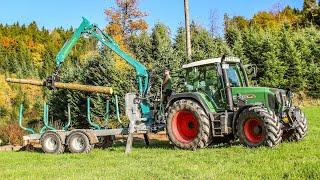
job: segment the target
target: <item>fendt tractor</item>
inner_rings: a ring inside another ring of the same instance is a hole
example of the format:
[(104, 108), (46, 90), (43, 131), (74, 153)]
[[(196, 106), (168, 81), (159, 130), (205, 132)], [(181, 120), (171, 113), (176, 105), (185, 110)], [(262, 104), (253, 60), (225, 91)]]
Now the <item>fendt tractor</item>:
[[(241, 144), (250, 147), (268, 146), (272, 147), (276, 146), (283, 140), (299, 141), (303, 139), (307, 132), (307, 121), (302, 111), (292, 104), (293, 93), (286, 90), (263, 87), (253, 87), (249, 85), (247, 70), (253, 77), (256, 73), (256, 65), (243, 65), (239, 58), (222, 56), (222, 57), (193, 62), (182, 66), (185, 75), (179, 80), (184, 83), (184, 92), (174, 93), (164, 105), (160, 97), (150, 94), (150, 76), (145, 66), (121, 50), (114, 40), (94, 24), (84, 19), (71, 38), (61, 49), (56, 57), (56, 69), (51, 77), (39, 82), (7, 78), (7, 82), (30, 84), (46, 86), (51, 89), (62, 88), (87, 91), (112, 95), (112, 87), (105, 90), (100, 86), (96, 88), (89, 86), (83, 89), (84, 85), (69, 85), (65, 83), (57, 82), (60, 68), (69, 52), (83, 34), (96, 38), (102, 44), (111, 49), (136, 70), (136, 76), (137, 92), (128, 93), (125, 97), (126, 114), (130, 122), (127, 128), (110, 129), (107, 125), (102, 127), (90, 120), (90, 98), (87, 102), (87, 119), (92, 128), (88, 129), (70, 129), (70, 107), (68, 107), (68, 123), (60, 130), (56, 129), (48, 124), (49, 110), (48, 105), (44, 104), (44, 126), (39, 133), (29, 128), (23, 127), (22, 122), (23, 107), (20, 108), (19, 125), (31, 133), (24, 137), (24, 145), (39, 142), (46, 153), (63, 153), (66, 147), (73, 153), (89, 152), (97, 144), (111, 144), (114, 136), (121, 134), (128, 135), (126, 152), (130, 152), (134, 133), (139, 133), (144, 135), (147, 145), (148, 143), (148, 133), (155, 133), (165, 130), (170, 141), (176, 148), (193, 150), (206, 147), (211, 144), (239, 140)], [(103, 89), (98, 92), (97, 88)]]
[(249, 86), (248, 77), (246, 73), (246, 69), (250, 68), (254, 75), (256, 74), (256, 66), (252, 65), (243, 65), (238, 58), (224, 56), (221, 58), (210, 59), (194, 62), (183, 66), (186, 72), (185, 92), (179, 93), (172, 96), (167, 106), (167, 131), (170, 141), (176, 146), (185, 149), (193, 149), (206, 147), (216, 140), (228, 142), (237, 139), (244, 145), (250, 147), (267, 146), (272, 147), (278, 145), (284, 139), (298, 141), (304, 138), (307, 132), (307, 121), (302, 111), (298, 108), (292, 105), (293, 93), (280, 89), (261, 87), (253, 87)]

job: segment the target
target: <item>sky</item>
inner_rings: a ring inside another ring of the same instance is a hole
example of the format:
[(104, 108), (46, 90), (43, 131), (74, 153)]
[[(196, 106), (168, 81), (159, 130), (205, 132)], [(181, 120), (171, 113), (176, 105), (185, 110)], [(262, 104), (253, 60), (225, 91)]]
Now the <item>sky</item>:
[[(92, 22), (98, 24), (101, 28), (105, 27), (107, 20), (103, 10), (114, 6), (114, 0), (1, 0), (0, 7), (0, 23), (5, 24), (12, 24), (17, 21), (21, 24), (27, 24), (35, 20), (40, 27), (44, 26), (45, 28), (52, 29), (55, 27), (65, 27), (63, 28), (77, 27), (81, 22), (81, 17), (83, 16), (87, 18)], [(279, 4), (283, 7), (287, 5), (297, 8), (302, 8), (303, 0), (189, 0), (190, 18), (202, 26), (209, 28), (210, 13), (215, 12), (217, 23), (222, 30), (223, 15), (226, 13), (232, 16), (239, 15), (249, 18), (253, 16), (256, 12), (264, 10), (271, 10), (275, 4)], [(159, 22), (166, 24), (170, 28), (172, 33), (174, 34), (179, 26), (183, 25), (184, 21), (183, 0), (140, 0), (139, 8), (148, 13), (146, 20), (150, 27)]]

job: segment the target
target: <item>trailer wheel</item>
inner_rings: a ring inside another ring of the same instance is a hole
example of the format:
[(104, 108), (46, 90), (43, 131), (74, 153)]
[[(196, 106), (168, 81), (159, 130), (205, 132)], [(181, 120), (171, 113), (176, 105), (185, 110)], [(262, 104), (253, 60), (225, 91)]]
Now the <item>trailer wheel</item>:
[(210, 129), (210, 121), (208, 116), (203, 109), (196, 101), (183, 99), (175, 102), (169, 107), (167, 122), (167, 132), (170, 142), (177, 147), (183, 149), (196, 150), (194, 149), (207, 147), (212, 141), (212, 137)]
[(87, 136), (84, 133), (77, 131), (70, 134), (67, 139), (68, 148), (71, 153), (89, 153), (93, 147), (93, 145), (91, 145), (89, 140)]
[(290, 135), (288, 140), (291, 141), (299, 141), (303, 139), (306, 136), (308, 128), (307, 124), (307, 120), (304, 114), (299, 108), (295, 108), (292, 112), (293, 123), (295, 124), (295, 127)]
[(258, 147), (263, 145), (271, 147), (277, 146), (281, 142), (282, 138), (282, 133), (281, 124), (278, 119), (276, 115), (271, 111), (266, 108), (258, 106), (256, 106), (244, 110), (239, 116), (237, 123), (237, 135), (241, 143), (246, 146), (251, 147)]
[(65, 147), (62, 143), (60, 136), (57, 133), (49, 131), (43, 134), (40, 140), (41, 142), (42, 148), (45, 153), (59, 154), (64, 152), (65, 148)]

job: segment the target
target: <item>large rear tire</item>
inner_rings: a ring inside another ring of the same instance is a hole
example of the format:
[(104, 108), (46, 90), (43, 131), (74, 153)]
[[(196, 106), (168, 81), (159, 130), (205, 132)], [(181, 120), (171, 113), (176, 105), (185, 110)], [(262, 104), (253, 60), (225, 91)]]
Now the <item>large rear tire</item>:
[(277, 116), (271, 111), (266, 108), (259, 106), (254, 106), (256, 107), (251, 107), (247, 109), (243, 110), (239, 116), (237, 123), (237, 135), (241, 143), (246, 146), (251, 147), (267, 146), (272, 147), (276, 146), (281, 142), (282, 138), (282, 133), (281, 124)]
[(293, 119), (293, 123), (295, 126), (295, 127), (292, 132), (292, 133), (289, 138), (289, 141), (299, 141), (303, 139), (306, 135), (308, 130), (307, 121), (307, 120), (304, 114), (299, 108), (295, 108), (292, 112), (291, 116)]
[(56, 154), (60, 154), (64, 152), (65, 148), (60, 137), (57, 133), (49, 131), (43, 134), (40, 140), (42, 146), (42, 150), (46, 153)]
[(205, 112), (203, 108), (196, 102), (192, 100), (183, 99), (175, 102), (169, 107), (167, 122), (167, 131), (168, 137), (171, 143), (175, 146), (182, 149), (194, 150), (198, 148), (203, 148), (208, 146), (212, 141), (212, 137), (209, 117)]

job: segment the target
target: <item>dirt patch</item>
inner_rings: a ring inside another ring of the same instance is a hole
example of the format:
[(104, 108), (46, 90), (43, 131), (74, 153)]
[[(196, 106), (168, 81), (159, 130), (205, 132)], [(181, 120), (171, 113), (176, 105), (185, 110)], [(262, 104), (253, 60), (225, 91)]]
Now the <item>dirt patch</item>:
[(148, 134), (150, 139), (152, 139), (162, 141), (168, 141), (168, 139), (166, 133), (167, 132), (160, 132), (156, 134), (150, 134), (152, 133)]

